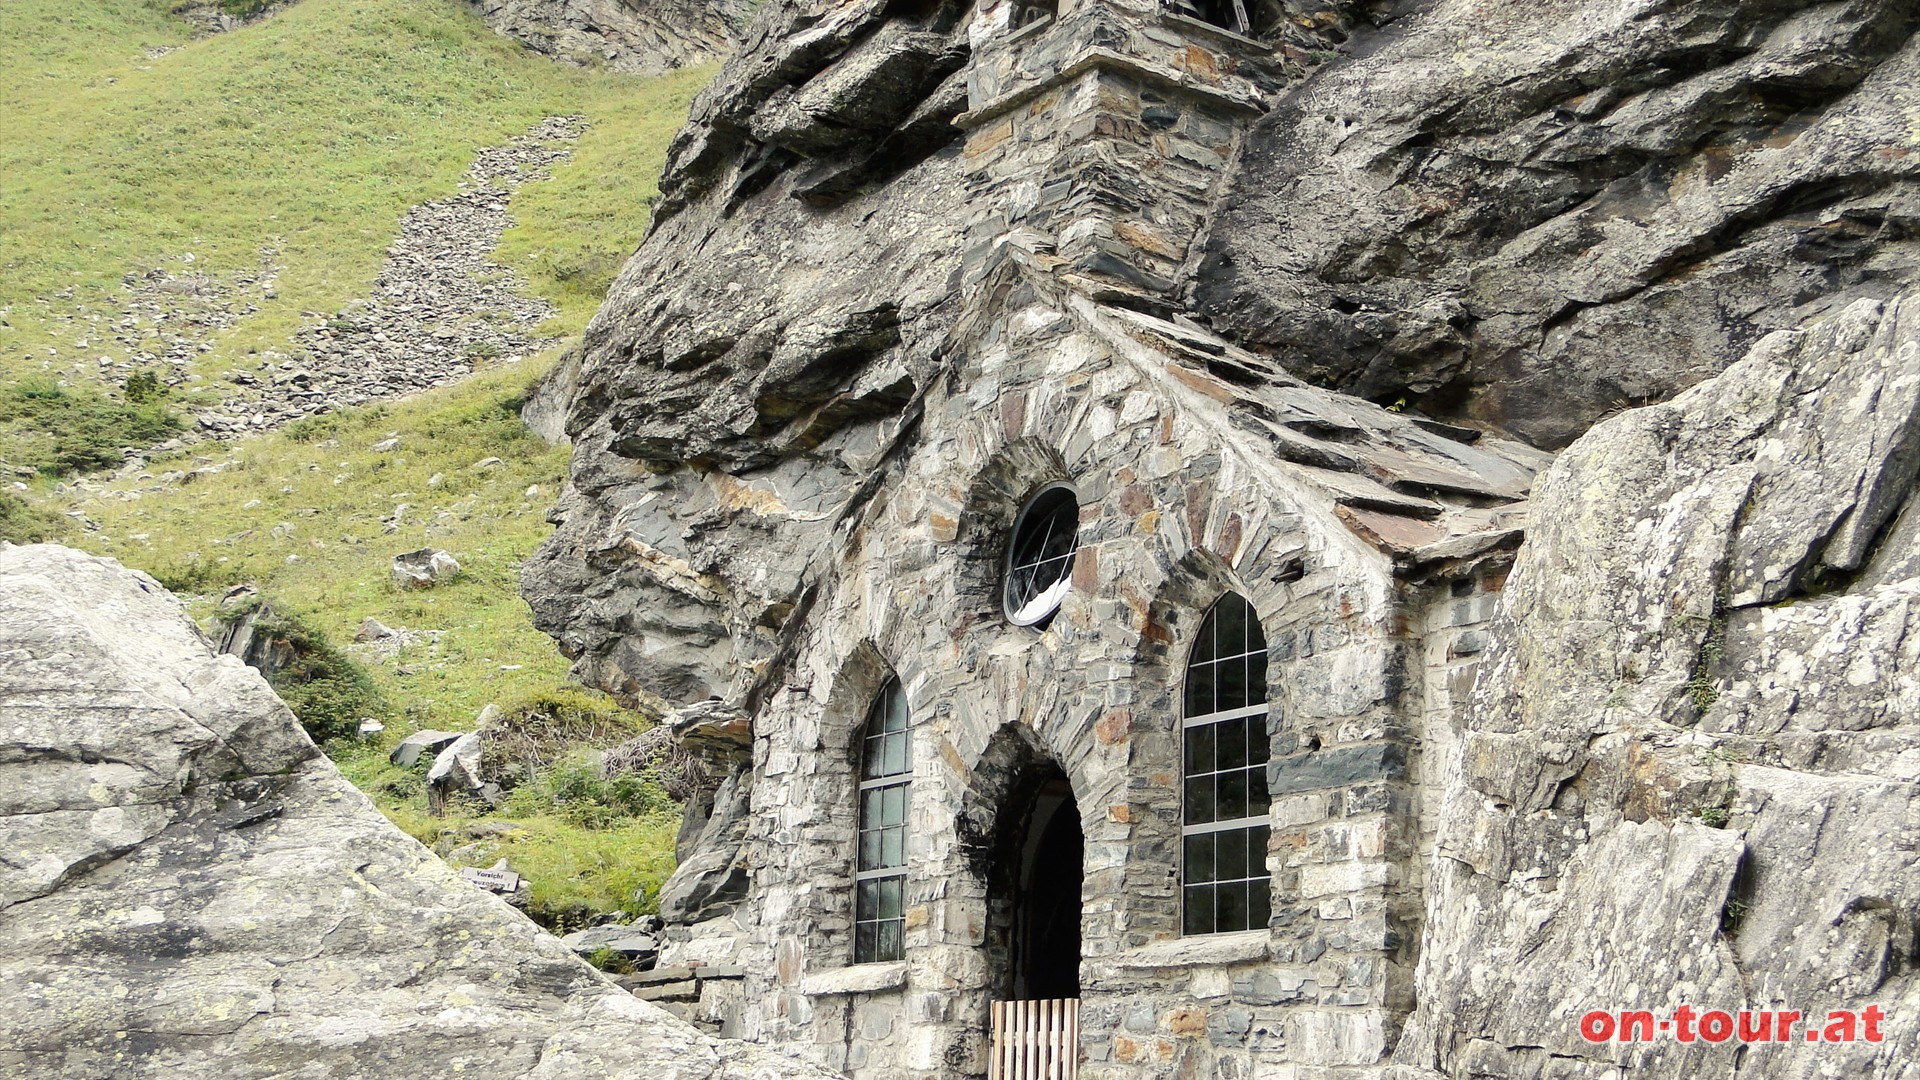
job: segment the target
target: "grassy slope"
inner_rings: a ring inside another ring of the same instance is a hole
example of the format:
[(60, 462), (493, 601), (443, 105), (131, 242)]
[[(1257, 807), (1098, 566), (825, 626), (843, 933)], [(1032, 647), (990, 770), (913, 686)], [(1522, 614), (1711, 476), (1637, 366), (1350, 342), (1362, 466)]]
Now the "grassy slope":
[[(209, 375), (259, 349), (281, 348), (306, 311), (329, 312), (368, 288), (400, 217), (410, 205), (452, 192), (475, 149), (506, 140), (548, 113), (584, 113), (592, 127), (552, 181), (523, 188), (499, 254), (560, 308), (551, 331), (566, 334), (586, 324), (616, 266), (641, 236), (666, 144), (707, 70), (645, 81), (559, 67), (495, 36), (452, 0), (307, 0), (258, 26), (196, 42), (163, 13), (164, 0), (6, 0), (0, 13), (0, 295), (0, 387), (24, 374), (82, 382), (53, 312), (111, 311), (124, 272), (158, 264), (220, 273), (255, 266), (263, 243), (280, 247), (278, 298), (225, 336), (202, 365)], [(549, 530), (543, 517), (564, 473), (567, 452), (527, 436), (514, 411), (543, 362), (528, 362), (405, 402), (345, 413), (228, 447), (202, 443), (190, 453), (225, 467), (184, 482), (159, 479), (197, 464), (182, 453), (96, 489), (52, 494), (50, 480), (32, 483), (32, 508), (0, 504), (0, 536), (62, 529), (50, 516), (77, 509), (94, 528), (67, 527), (63, 541), (118, 558), (199, 595), (199, 612), (211, 615), (213, 593), (243, 579), (342, 645), (365, 616), (408, 630), (441, 632), (389, 659), (357, 653), (391, 707), (387, 736), (372, 745), (330, 747), (343, 769), (401, 825), (427, 841), (470, 823), (471, 814), (430, 817), (418, 775), (387, 766), (384, 748), (416, 727), (470, 729), (481, 706), (565, 693), (567, 665), (517, 596), (517, 566)], [(588, 829), (565, 806), (522, 795), (502, 813), (520, 830), (465, 852), (470, 863), (504, 856), (533, 881), (537, 903), (631, 909), (633, 891), (670, 871), (674, 821), (659, 811)], [(386, 580), (391, 555), (427, 544), (452, 550), (466, 569), (460, 581), (428, 592), (398, 592)], [(370, 447), (396, 433), (402, 448), (379, 454)], [(401, 502), (412, 506), (388, 533), (384, 522)], [(6, 418), (0, 416), (0, 459), (7, 456)], [(151, 59), (145, 46), (180, 46)], [(85, 356), (119, 354), (96, 343)]]
[[(556, 330), (583, 326), (611, 272), (643, 230), (665, 145), (709, 70), (693, 70), (650, 81), (557, 66), (490, 32), (455, 0), (306, 0), (253, 27), (196, 41), (164, 14), (165, 0), (6, 0), (0, 11), (0, 281), (0, 385), (33, 371), (81, 381), (93, 377), (97, 357), (127, 358), (110, 336), (79, 335), (56, 314), (112, 315), (124, 273), (159, 265), (219, 275), (259, 267), (263, 246), (279, 249), (277, 294), (203, 356), (199, 374), (212, 378), (259, 350), (281, 348), (309, 312), (328, 313), (368, 288), (400, 216), (413, 205), (451, 192), (478, 147), (501, 143), (547, 114), (580, 113), (594, 126), (578, 148), (582, 165), (526, 200), (539, 219), (505, 242), (503, 254), (562, 307)], [(0, 458), (9, 457), (4, 423), (0, 423)]]
[[(536, 901), (551, 908), (580, 903), (598, 910), (635, 906), (631, 894), (670, 873), (676, 818), (667, 813), (640, 814), (608, 828), (582, 828), (550, 801), (519, 799), (501, 815), (429, 815), (420, 771), (388, 766), (385, 753), (403, 735), (422, 728), (471, 731), (480, 708), (567, 693), (568, 662), (534, 626), (516, 588), (519, 565), (549, 530), (543, 516), (564, 475), (568, 452), (531, 437), (516, 415), (526, 387), (545, 365), (531, 362), (490, 370), (465, 383), (395, 404), (338, 413), (241, 444), (228, 454), (203, 461), (219, 470), (170, 481), (164, 466), (56, 500), (56, 506), (80, 511), (95, 528), (72, 542), (151, 572), (193, 600), (198, 615), (212, 617), (215, 597), (232, 583), (255, 582), (278, 609), (290, 611), (343, 646), (368, 616), (405, 631), (435, 631), (389, 657), (349, 645), (388, 703), (388, 732), (367, 744), (328, 747), (343, 769), (396, 822), (430, 844), (484, 816), (515, 823), (520, 833), (481, 845), (462, 861), (486, 865), (503, 856), (533, 882)], [(450, 550), (463, 565), (458, 580), (430, 590), (402, 590), (389, 583), (387, 567), (392, 555), (427, 545)], [(400, 448), (382, 452), (371, 447), (396, 436)]]

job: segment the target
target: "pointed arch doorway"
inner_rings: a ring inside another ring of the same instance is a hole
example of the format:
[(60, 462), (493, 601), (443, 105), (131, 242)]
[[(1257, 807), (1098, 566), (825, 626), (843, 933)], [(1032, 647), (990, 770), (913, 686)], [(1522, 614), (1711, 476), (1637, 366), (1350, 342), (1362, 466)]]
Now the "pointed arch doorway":
[(1078, 1011), (1085, 840), (1079, 808), (1068, 777), (1058, 763), (1030, 742), (1016, 760), (998, 808), (996, 836), (987, 878), (990, 916), (989, 953), (995, 969), (990, 1016), (989, 1080), (1067, 1080), (1078, 1075)]
[(1084, 871), (1084, 838), (1079, 812), (1068, 778), (1058, 765), (1050, 762), (1034, 784), (1030, 807), (1013, 821), (1019, 833), (1010, 880), (1012, 886), (1009, 952), (1009, 998), (1016, 1000), (1070, 999), (1079, 997), (1079, 964), (1081, 952), (1081, 900)]

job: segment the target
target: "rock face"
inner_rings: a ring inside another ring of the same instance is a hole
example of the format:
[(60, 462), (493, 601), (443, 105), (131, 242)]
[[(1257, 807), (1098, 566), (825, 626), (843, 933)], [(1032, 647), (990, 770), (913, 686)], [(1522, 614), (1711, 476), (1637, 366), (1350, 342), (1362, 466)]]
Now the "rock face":
[(468, 884), (389, 823), (322, 758), (260, 676), (231, 656), (215, 656), (178, 603), (147, 577), (61, 547), (0, 547), (0, 713), (9, 735), (0, 755), (0, 815), (7, 854), (0, 875), (0, 1073), (54, 1080), (155, 1076), (275, 1077), (471, 1076), (547, 1080), (578, 1076), (758, 1079), (828, 1075), (745, 1046), (719, 1043), (615, 987), (503, 902)]
[(1612, 410), (1663, 399), (1724, 367), (1766, 333), (1837, 311), (1857, 297), (1889, 298), (1914, 277), (1920, 254), (1905, 223), (1920, 213), (1920, 161), (1906, 148), (1920, 73), (1920, 9), (1904, 0), (1542, 0), (1448, 0), (1400, 6), (1414, 12), (1356, 40), (1353, 58), (1332, 63), (1278, 102), (1250, 134), (1213, 220), (1191, 293), (1212, 324), (1311, 379), (1386, 403), (1400, 398), (1439, 415), (1461, 415), (1555, 448)]
[[(1090, 1075), (1592, 1077), (1729, 1071), (1727, 1047), (1583, 1043), (1577, 1021), (1586, 1008), (1899, 1005), (1915, 992), (1909, 595), (1913, 575), (1916, 351), (1910, 344), (1920, 8), (1890, 0), (1607, 0), (1253, 3), (1256, 42), (1197, 18), (1228, 6), (1100, 0), (982, 4), (769, 3), (672, 148), (653, 227), (577, 351), (571, 480), (522, 588), (583, 679), (739, 744), (689, 818), (660, 961), (744, 967), (744, 1034), (805, 1047), (858, 1076), (978, 1075), (1018, 897), (993, 870), (1025, 776), (1056, 763), (1082, 815), (1081, 1045)], [(1208, 603), (1240, 593), (1267, 629), (1270, 933), (1184, 937), (1180, 665)], [(903, 688), (915, 740), (901, 961), (854, 964), (857, 736), (889, 678)], [(1053, 624), (1012, 633), (994, 597), (1023, 501), (1050, 483), (1072, 484), (1079, 512), (1070, 589)], [(1749, 1046), (1742, 1068), (1897, 1072), (1914, 1047), (1898, 1041), (1840, 1051)], [(1499, 630), (1488, 627), (1524, 528), (1534, 548)], [(1543, 504), (1530, 487), (1549, 450), (1569, 447)]]
[(1920, 1026), (1897, 1024), (1880, 1044), (1775, 1044), (1583, 1043), (1575, 1022), (1587, 1009), (1797, 1009), (1823, 1022), (1829, 1010), (1881, 1005), (1892, 1017), (1920, 1011), (1920, 857), (1920, 503), (1912, 498), (1920, 462), (1920, 297), (1860, 302), (1813, 328), (1770, 336), (1724, 373), (1665, 403), (1599, 425), (1562, 455), (1536, 494), (1534, 527), (1511, 576), (1450, 782), (1429, 900), (1417, 1002), (1396, 1059), (1429, 1075), (1559, 1076), (1719, 1074), (1741, 1052), (1740, 1073), (1766, 1077), (1911, 1075), (1920, 1056)]
[(716, 62), (731, 54), (754, 8), (750, 0), (468, 0), (492, 28), (563, 62), (638, 74), (657, 74), (683, 67)]

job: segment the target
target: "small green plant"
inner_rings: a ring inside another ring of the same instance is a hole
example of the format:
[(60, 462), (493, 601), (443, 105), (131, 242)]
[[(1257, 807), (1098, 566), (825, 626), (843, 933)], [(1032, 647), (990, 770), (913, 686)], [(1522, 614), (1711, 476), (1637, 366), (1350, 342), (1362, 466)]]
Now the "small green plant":
[(616, 975), (633, 974), (637, 970), (630, 958), (607, 947), (603, 946), (584, 958), (594, 967), (604, 972)]
[(339, 413), (322, 413), (307, 416), (286, 425), (283, 431), (287, 438), (296, 443), (311, 444), (336, 435), (341, 431), (343, 426)]
[(158, 374), (152, 371), (141, 371), (128, 376), (124, 381), (122, 386), (123, 394), (127, 401), (137, 404), (161, 400), (167, 396), (169, 390), (160, 380)]
[(1723, 607), (1716, 605), (1716, 612), (1707, 622), (1707, 629), (1689, 679), (1683, 688), (1696, 717), (1705, 715), (1717, 701), (1719, 696), (1719, 681), (1713, 672), (1722, 657), (1727, 630), (1727, 623)]
[(1730, 814), (1728, 808), (1721, 806), (1704, 806), (1697, 811), (1697, 818), (1706, 826), (1717, 829), (1726, 827), (1730, 819)]

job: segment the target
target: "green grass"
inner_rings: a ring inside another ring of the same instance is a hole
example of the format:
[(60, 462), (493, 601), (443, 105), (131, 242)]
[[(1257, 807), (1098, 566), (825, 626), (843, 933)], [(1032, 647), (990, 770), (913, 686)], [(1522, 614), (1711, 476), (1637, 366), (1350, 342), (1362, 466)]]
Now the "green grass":
[[(513, 822), (515, 834), (485, 841), (486, 865), (503, 856), (532, 884), (538, 915), (559, 925), (586, 909), (643, 912), (650, 902), (633, 899), (643, 886), (652, 897), (670, 869), (678, 814), (659, 788), (642, 777), (603, 782), (586, 775), (577, 747), (612, 745), (644, 729), (649, 721), (569, 682), (567, 660), (532, 621), (518, 590), (519, 566), (550, 530), (543, 517), (566, 471), (568, 452), (530, 435), (516, 415), (527, 388), (552, 359), (488, 369), (465, 383), (397, 403), (328, 414), (240, 444), (227, 454), (154, 461), (149, 472), (42, 498), (33, 513), (56, 526), (76, 509), (93, 528), (66, 541), (151, 572), (211, 623), (218, 595), (234, 584), (252, 582), (279, 616), (336, 645), (329, 671), (343, 654), (365, 675), (371, 693), (342, 704), (332, 688), (281, 688), (291, 705), (311, 707), (325, 736), (383, 702), (388, 731), (367, 743), (336, 738), (328, 752), (395, 822), (433, 845), (481, 818)], [(470, 731), (488, 703), (523, 718), (512, 753), (544, 767), (495, 815), (468, 804), (441, 818), (429, 813), (422, 768), (403, 770), (387, 764), (386, 753), (399, 738), (421, 728)], [(446, 548), (463, 564), (458, 579), (430, 590), (405, 590), (388, 581), (391, 556), (425, 546)], [(420, 636), (388, 657), (365, 646), (344, 646), (367, 617)], [(383, 453), (371, 447), (394, 437), (400, 447)], [(352, 690), (352, 672), (330, 682)]]
[[(402, 215), (413, 205), (451, 193), (478, 148), (502, 143), (548, 114), (582, 114), (592, 126), (577, 148), (578, 164), (560, 167), (552, 184), (526, 187), (511, 212), (525, 224), (509, 235), (501, 254), (560, 307), (557, 332), (584, 326), (615, 266), (643, 233), (666, 144), (710, 68), (642, 80), (556, 65), (494, 34), (456, 0), (307, 0), (233, 33), (192, 40), (185, 24), (166, 15), (169, 0), (9, 0), (0, 7), (0, 282), (0, 386), (34, 373), (79, 385), (99, 381), (98, 357), (129, 360), (129, 351), (101, 329), (120, 313), (122, 275), (156, 266), (222, 277), (259, 268), (265, 247), (281, 267), (274, 299), (248, 296), (261, 310), (219, 335), (196, 372), (210, 380), (263, 350), (284, 350), (294, 329), (367, 291)], [(0, 460), (21, 461), (32, 449), (18, 444), (29, 425), (0, 418)]]
[[(0, 539), (65, 541), (154, 573), (211, 625), (221, 591), (251, 581), (285, 624), (322, 643), (323, 679), (279, 686), (344, 770), (401, 827), (467, 865), (504, 857), (531, 882), (535, 914), (560, 925), (590, 910), (649, 911), (672, 864), (677, 815), (657, 783), (643, 777), (600, 778), (589, 754), (649, 722), (569, 683), (567, 662), (518, 598), (518, 567), (550, 530), (543, 518), (562, 481), (569, 453), (530, 436), (516, 416), (527, 387), (553, 359), (486, 368), (462, 385), (387, 404), (310, 418), (271, 435), (228, 444), (205, 443), (150, 459), (146, 473), (55, 488), (53, 476), (118, 465), (121, 445), (150, 444), (170, 433), (172, 410), (263, 350), (286, 351), (293, 331), (367, 293), (403, 214), (416, 204), (453, 193), (477, 149), (502, 143), (550, 114), (583, 114), (590, 127), (551, 181), (522, 187), (496, 260), (519, 270), (558, 309), (547, 332), (560, 337), (585, 327), (619, 265), (643, 234), (667, 144), (710, 68), (646, 80), (558, 66), (492, 33), (457, 0), (305, 0), (255, 25), (195, 41), (165, 0), (5, 0), (0, 3), (0, 440), (0, 462), (39, 469), (37, 480), (0, 472)], [(265, 248), (280, 271), (273, 298), (249, 294), (260, 310), (214, 337), (186, 386), (171, 390), (112, 364), (132, 357), (105, 329), (120, 315), (123, 275), (159, 267), (224, 279), (260, 268)], [(505, 745), (540, 766), (495, 813), (467, 802), (430, 814), (423, 770), (390, 766), (388, 748), (419, 727), (470, 731), (485, 705), (499, 704), (520, 721), (523, 738)], [(464, 566), (457, 581), (428, 590), (401, 590), (387, 579), (392, 555), (424, 546), (447, 548)], [(395, 653), (348, 644), (368, 616), (415, 635)], [(338, 736), (370, 712), (389, 729), (370, 742)], [(504, 835), (468, 840), (462, 832), (483, 820), (512, 826)]]
[[(533, 362), (489, 370), (464, 383), (397, 404), (333, 413), (237, 445), (225, 455), (153, 460), (148, 473), (49, 500), (59, 510), (78, 510), (95, 526), (82, 545), (150, 572), (174, 589), (210, 597), (239, 582), (252, 582), (276, 609), (312, 625), (334, 642), (349, 642), (363, 619), (373, 617), (394, 628), (440, 631), (437, 641), (412, 644), (373, 671), (379, 689), (415, 726), (467, 729), (482, 706), (564, 687), (569, 664), (546, 635), (535, 629), (517, 591), (519, 565), (551, 530), (543, 518), (566, 468), (567, 448), (548, 446), (527, 431), (516, 415), (528, 383), (544, 366)], [(389, 582), (390, 557), (429, 545), (450, 550), (463, 566), (459, 579), (434, 589), (405, 590)], [(371, 447), (397, 437), (399, 449), (381, 453)]]

